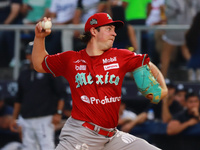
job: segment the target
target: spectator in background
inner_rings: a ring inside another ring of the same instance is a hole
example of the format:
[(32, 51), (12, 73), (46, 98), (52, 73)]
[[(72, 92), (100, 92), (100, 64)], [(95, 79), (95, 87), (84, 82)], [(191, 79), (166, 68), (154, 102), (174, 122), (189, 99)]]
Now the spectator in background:
[[(108, 0), (78, 0), (77, 5), (77, 6), (74, 17), (73, 22), (73, 24), (85, 24), (88, 18), (94, 14), (99, 12), (103, 12), (106, 11), (107, 1)], [(77, 51), (81, 49), (85, 48), (86, 45), (80, 41), (82, 40), (79, 39), (80, 33), (80, 31), (76, 31), (78, 30), (74, 31), (74, 37), (73, 46), (75, 51)]]
[[(0, 92), (0, 136), (0, 149), (2, 150), (17, 150), (18, 147), (21, 146), (21, 129), (19, 129), (19, 132), (15, 134), (11, 134), (13, 133), (9, 131), (10, 124), (12, 121), (12, 119), (13, 107), (12, 107), (6, 103), (6, 101), (5, 97), (4, 97), (2, 92)], [(14, 143), (16, 144), (13, 144)], [(12, 149), (11, 148), (12, 146)]]
[[(49, 9), (51, 2), (51, 0), (22, 0), (23, 2), (23, 4), (21, 10), (23, 17), (23, 24), (28, 25), (32, 25), (39, 21), (45, 16), (49, 16)], [(21, 35), (22, 40), (25, 42), (25, 45), (29, 43), (27, 42), (34, 40), (34, 32), (30, 30), (23, 30), (22, 34)]]
[[(138, 25), (145, 25), (145, 20), (146, 22), (148, 12), (150, 8), (151, 0), (122, 0), (125, 11), (125, 19), (129, 25), (133, 25), (131, 26)], [(147, 53), (146, 51), (141, 51), (146, 49), (147, 49), (146, 44), (146, 34), (144, 30), (142, 33), (142, 38), (136, 40), (142, 40), (142, 42), (137, 44), (142, 44), (140, 51), (143, 53)]]
[[(165, 0), (153, 0), (151, 3), (150, 8), (147, 19), (146, 20), (146, 25), (149, 26), (162, 25), (166, 24), (167, 19), (165, 13)], [(147, 36), (148, 34), (148, 53), (151, 59), (151, 61), (157, 64), (159, 63), (159, 59), (160, 57), (158, 52), (160, 51), (160, 47), (159, 49), (158, 45), (162, 45), (162, 42), (161, 37), (163, 33), (163, 30), (149, 30)]]
[(166, 24), (167, 19), (165, 13), (165, 0), (153, 0), (151, 3), (149, 13), (148, 11), (148, 15), (146, 21), (146, 25), (149, 26), (155, 25)]
[(73, 20), (75, 25), (76, 24), (85, 23), (90, 16), (98, 12), (104, 12), (106, 9), (106, 4), (107, 0), (78, 0), (78, 3), (77, 8), (75, 12), (74, 20)]
[(192, 23), (187, 33), (186, 34), (186, 44), (188, 48), (191, 55), (191, 57), (188, 62), (187, 66), (189, 70), (188, 74), (189, 76), (189, 81), (200, 81), (200, 48), (200, 12), (198, 12), (194, 18)]
[(1, 93), (0, 100), (0, 128), (3, 129), (9, 129), (10, 122), (12, 121), (12, 117), (13, 109), (12, 107), (5, 104), (5, 100), (2, 94)]
[(145, 25), (145, 23), (147, 16), (148, 12), (151, 2), (151, 0), (122, 0), (124, 4), (125, 8), (125, 18), (128, 23), (132, 25)]
[(23, 5), (22, 10), (21, 10), (24, 16), (24, 21), (23, 19), (24, 24), (34, 24), (39, 21), (45, 16), (49, 16), (49, 9), (51, 2), (51, 0), (23, 0)]
[(117, 35), (118, 35), (115, 39), (113, 46), (114, 47), (125, 49), (125, 48), (130, 50), (133, 51), (137, 51), (138, 48), (137, 41), (135, 34), (135, 32), (134, 28), (130, 25), (126, 23), (125, 18), (124, 8), (123, 5), (122, 0), (109, 0), (108, 3), (108, 11), (111, 15), (114, 21), (115, 20), (121, 20), (126, 24), (123, 27), (116, 31)]
[(182, 106), (176, 101), (175, 100), (175, 91), (176, 89), (174, 84), (171, 80), (167, 79), (165, 80), (168, 90), (168, 95), (161, 101), (156, 105), (154, 104), (149, 104), (149, 105), (145, 110), (144, 112), (140, 113), (134, 121), (126, 126), (126, 125), (122, 128), (121, 129), (121, 130), (126, 132), (130, 132), (130, 131), (134, 126), (145, 122), (148, 118), (148, 111), (151, 109), (153, 109), (154, 113), (154, 120), (156, 120), (160, 121), (164, 123), (168, 123), (172, 118), (173, 116), (183, 110)]
[[(165, 80), (165, 81), (167, 85), (168, 89), (168, 95), (162, 100), (160, 104), (163, 106), (160, 109), (161, 115), (161, 119), (163, 123), (167, 123), (171, 120), (173, 116), (182, 110), (183, 110), (183, 107), (176, 101), (175, 100), (175, 94), (176, 88), (173, 82), (168, 79)], [(154, 107), (156, 107), (155, 105)]]
[[(15, 24), (22, 24), (22, 17), (20, 11), (22, 3), (22, 0), (3, 0), (5, 1), (0, 1), (0, 24), (8, 25)], [(0, 53), (2, 57), (0, 59), (1, 60), (0, 63), (4, 67), (9, 65), (9, 66), (13, 67), (14, 65), (14, 43), (15, 35), (14, 31), (6, 31), (0, 30)], [(9, 60), (8, 62), (6, 61)]]
[[(172, 25), (190, 25), (193, 18), (197, 12), (200, 8), (200, 1), (198, 0), (167, 0), (166, 3), (166, 8), (167, 24)], [(164, 40), (163, 47), (161, 53), (161, 71), (166, 79), (167, 77), (168, 70), (170, 63), (170, 59), (174, 50), (177, 46), (180, 46), (181, 47), (181, 51), (183, 55), (186, 60), (189, 60), (191, 56), (185, 44), (185, 32), (180, 30), (166, 30), (165, 33), (162, 38)]]
[(32, 60), (31, 55), (33, 44), (33, 42), (30, 42), (26, 50), (26, 57), (30, 62), (29, 67), (21, 72), (18, 81), (18, 92), (14, 106), (13, 120), (10, 126), (11, 131), (16, 132), (19, 127), (16, 121), (17, 117), (20, 126), (22, 127), (22, 140), (24, 149), (31, 150), (37, 150), (39, 146), (43, 150), (51, 150), (55, 149), (54, 132), (55, 134), (54, 126), (60, 123), (62, 115), (62, 111), (64, 106), (64, 102), (63, 98), (65, 94), (62, 84), (61, 78), (55, 78), (49, 74), (37, 73), (33, 68)]
[[(56, 25), (62, 25), (71, 24), (74, 17), (74, 14), (77, 7), (77, 1), (79, 0), (62, 0), (60, 1), (56, 0), (52, 0), (52, 2), (49, 10), (50, 12), (50, 17), (52, 18), (52, 22)], [(62, 47), (62, 51), (71, 50), (73, 49), (73, 39), (72, 41), (73, 35), (73, 31), (67, 30), (61, 30), (61, 36), (59, 31), (55, 31), (58, 33), (58, 36), (54, 38), (50, 41), (55, 43), (60, 41), (61, 39)], [(56, 45), (57, 47), (57, 44), (53, 44), (51, 45)], [(53, 35), (55, 32), (54, 30)]]
[(67, 119), (71, 116), (72, 106), (72, 98), (71, 100), (67, 100), (65, 103), (65, 105), (63, 113), (65, 119)]
[(194, 93), (188, 93), (186, 96), (186, 109), (182, 111), (178, 114), (173, 117), (173, 118), (169, 123), (167, 127), (167, 134), (170, 135), (175, 135), (180, 133), (189, 127), (194, 125), (200, 122), (200, 101), (198, 95)]
[(132, 111), (127, 109), (126, 106), (126, 104), (122, 99), (119, 110), (119, 114), (118, 127), (123, 128), (123, 127), (125, 124), (129, 124), (131, 121), (135, 120), (135, 119), (137, 115)]
[(183, 84), (178, 84), (176, 88), (175, 97), (175, 99), (178, 103), (179, 101), (179, 103), (184, 109), (186, 106), (185, 101), (185, 97), (188, 92), (188, 89), (185, 88)]
[(72, 106), (72, 102), (71, 95), (69, 99), (66, 99), (65, 104), (63, 109), (62, 120), (59, 124), (55, 126), (55, 143), (57, 144), (55, 144), (56, 146), (59, 142), (59, 137), (62, 129), (67, 119), (71, 116)]

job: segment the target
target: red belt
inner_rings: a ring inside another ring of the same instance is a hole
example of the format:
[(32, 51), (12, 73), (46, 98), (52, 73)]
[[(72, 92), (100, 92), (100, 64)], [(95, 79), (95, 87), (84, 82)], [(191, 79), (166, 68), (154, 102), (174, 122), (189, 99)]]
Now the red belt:
[[(97, 133), (104, 136), (108, 137), (112, 137), (116, 132), (115, 128), (113, 131), (108, 131), (100, 128), (98, 132)], [(86, 122), (82, 124), (82, 126), (94, 131), (95, 127), (95, 125), (93, 125), (87, 122)]]

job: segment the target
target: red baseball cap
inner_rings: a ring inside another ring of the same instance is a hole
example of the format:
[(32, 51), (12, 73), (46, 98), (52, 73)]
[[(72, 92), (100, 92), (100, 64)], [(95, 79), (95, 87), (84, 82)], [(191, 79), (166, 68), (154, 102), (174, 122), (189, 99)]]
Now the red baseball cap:
[(87, 22), (85, 24), (85, 32), (90, 31), (90, 30), (92, 27), (96, 28), (101, 26), (109, 24), (113, 24), (116, 28), (116, 29), (122, 27), (124, 24), (125, 23), (119, 20), (113, 21), (109, 14), (105, 13), (97, 13), (93, 15), (87, 20)]

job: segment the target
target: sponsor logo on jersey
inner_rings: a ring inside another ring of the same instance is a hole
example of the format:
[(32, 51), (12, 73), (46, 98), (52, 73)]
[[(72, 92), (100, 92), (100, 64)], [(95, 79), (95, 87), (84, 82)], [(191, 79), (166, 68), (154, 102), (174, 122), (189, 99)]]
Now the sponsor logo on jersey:
[(115, 57), (112, 57), (103, 59), (102, 58), (103, 64), (117, 61), (117, 58)]
[(113, 63), (115, 64), (105, 65), (103, 66), (105, 71), (113, 69), (115, 69), (119, 68), (119, 64), (117, 63)]
[(82, 62), (83, 63), (88, 63), (86, 61), (82, 59), (77, 59), (79, 60), (74, 61), (74, 63), (78, 63)]
[(88, 98), (86, 95), (82, 95), (81, 98), (82, 101), (87, 103), (90, 104), (104, 104), (102, 105), (109, 103), (113, 103), (117, 102), (121, 100), (121, 99), (120, 95), (119, 97), (112, 97), (108, 98), (106, 95), (103, 100), (102, 98), (101, 100), (94, 97), (92, 97)]
[(86, 65), (78, 65), (80, 66), (76, 65), (75, 64), (75, 68), (78, 72), (78, 70), (86, 70)]
[(75, 81), (77, 84), (76, 88), (78, 88), (84, 85), (92, 84), (95, 80), (97, 82), (95, 82), (97, 85), (110, 84), (118, 85), (120, 80), (119, 76), (117, 76), (113, 74), (110, 75), (109, 72), (105, 72), (107, 73), (104, 75), (98, 75), (94, 76), (96, 77), (94, 81), (92, 77), (91, 75), (92, 74), (90, 74), (86, 76), (86, 73), (77, 73), (75, 76)]
[(89, 98), (85, 95), (83, 95), (82, 97), (81, 95), (81, 100), (89, 104), (90, 104), (90, 102)]

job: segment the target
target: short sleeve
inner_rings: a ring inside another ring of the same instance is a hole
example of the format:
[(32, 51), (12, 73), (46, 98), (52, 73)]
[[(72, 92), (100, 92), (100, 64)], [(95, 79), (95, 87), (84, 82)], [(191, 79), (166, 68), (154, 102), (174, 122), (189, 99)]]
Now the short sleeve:
[(65, 76), (68, 69), (69, 69), (70, 65), (70, 61), (73, 57), (74, 55), (75, 57), (76, 53), (75, 51), (65, 51), (67, 52), (58, 53), (54, 55), (46, 55), (42, 63), (42, 66), (44, 70), (48, 73), (50, 73), (55, 77), (61, 76)]
[(124, 66), (122, 66), (125, 72), (131, 72), (135, 70), (137, 68), (143, 66), (141, 65), (145, 65), (149, 63), (150, 59), (148, 55), (149, 54), (137, 54), (133, 52), (131, 52), (128, 50), (121, 50), (124, 52), (120, 53), (122, 52), (118, 53), (120, 54), (123, 61), (122, 60), (122, 65)]
[(61, 76), (63, 75), (64, 71), (64, 66), (62, 60), (62, 55), (61, 57), (60, 53), (53, 55), (47, 55), (42, 63), (42, 66), (44, 70), (48, 73), (51, 73), (54, 77)]

